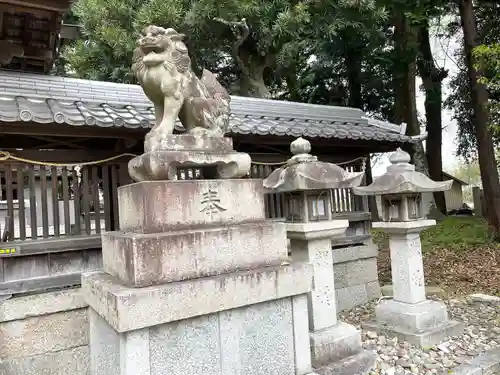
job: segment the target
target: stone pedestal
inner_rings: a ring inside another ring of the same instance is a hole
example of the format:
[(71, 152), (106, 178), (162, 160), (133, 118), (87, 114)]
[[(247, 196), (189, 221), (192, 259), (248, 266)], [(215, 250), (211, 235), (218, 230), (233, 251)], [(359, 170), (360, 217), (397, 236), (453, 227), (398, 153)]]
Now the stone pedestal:
[(463, 329), (463, 324), (449, 319), (447, 309), (444, 303), (426, 299), (420, 236), (421, 231), (435, 225), (435, 220), (418, 220), (403, 222), (381, 222), (373, 223), (373, 227), (382, 230), (390, 235), (390, 247), (391, 265), (394, 296), (392, 300), (382, 300), (376, 308), (376, 323), (367, 323), (366, 327), (386, 334), (390, 336), (395, 336), (412, 344), (422, 347), (428, 347), (439, 343), (449, 336), (459, 335)]
[(307, 315), (307, 294), (311, 291), (312, 277), (311, 266), (303, 262), (283, 262), (287, 257), (285, 224), (265, 222), (262, 180), (230, 180), (154, 181), (137, 183), (119, 188), (119, 216), (121, 232), (103, 233), (103, 271), (83, 275), (82, 289), (89, 307), (90, 329), (91, 375), (261, 375), (303, 375), (312, 372)]
[(165, 180), (173, 180), (177, 179), (178, 168), (203, 168), (204, 178), (219, 178), (224, 179), (239, 178), (248, 174), (251, 166), (251, 160), (248, 154), (234, 151), (231, 138), (216, 137), (204, 135), (182, 134), (184, 135), (165, 135), (161, 140), (147, 135), (144, 147), (145, 153), (130, 160), (128, 168), (130, 176), (136, 181)]
[(348, 220), (337, 220), (301, 223), (287, 223), (287, 235), (290, 240), (292, 259), (296, 261), (307, 262), (312, 266), (313, 278), (313, 289), (308, 295), (310, 336), (312, 364), (318, 374), (362, 374), (367, 373), (373, 367), (375, 360), (374, 354), (362, 350), (361, 333), (354, 326), (338, 321), (336, 308), (332, 248), (331, 244), (332, 238), (343, 235), (349, 224)]

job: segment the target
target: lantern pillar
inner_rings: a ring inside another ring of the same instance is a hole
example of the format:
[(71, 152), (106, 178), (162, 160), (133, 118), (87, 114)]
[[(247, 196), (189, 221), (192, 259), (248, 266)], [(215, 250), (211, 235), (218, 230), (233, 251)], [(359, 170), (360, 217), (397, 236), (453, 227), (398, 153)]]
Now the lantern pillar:
[(386, 222), (373, 223), (373, 227), (380, 229), (389, 234), (389, 241), (391, 264), (391, 269), (393, 284), (393, 299), (396, 301), (413, 304), (426, 301), (423, 262), (420, 237), (421, 231), (435, 225), (435, 220), (420, 220), (418, 221), (399, 223), (384, 223)]
[(312, 332), (319, 331), (333, 326), (337, 324), (337, 316), (335, 294), (333, 262), (332, 247), (332, 238), (339, 237), (344, 234), (349, 224), (349, 220), (332, 220), (328, 221), (308, 223), (286, 223), (287, 236), (290, 240), (292, 260), (307, 262), (312, 266), (314, 278), (314, 289), (308, 294), (309, 316), (309, 325)]

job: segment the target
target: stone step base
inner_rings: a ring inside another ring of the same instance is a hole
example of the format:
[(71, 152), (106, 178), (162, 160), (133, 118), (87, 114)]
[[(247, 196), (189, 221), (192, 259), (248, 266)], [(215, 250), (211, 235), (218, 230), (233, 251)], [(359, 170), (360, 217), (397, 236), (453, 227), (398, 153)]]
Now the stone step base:
[(110, 325), (118, 332), (126, 332), (232, 309), (307, 293), (311, 290), (312, 280), (312, 271), (309, 264), (295, 262), (286, 266), (268, 267), (247, 271), (141, 288), (132, 288), (124, 286), (114, 277), (103, 272), (95, 272), (82, 275), (82, 292), (87, 303)]
[(125, 285), (131, 287), (143, 287), (240, 271), (281, 264), (287, 257), (285, 224), (262, 221), (260, 222), (226, 226), (218, 228), (210, 228), (183, 230), (174, 230), (163, 233), (149, 234), (114, 232), (103, 233), (102, 240), (103, 270), (116, 277)]
[(376, 357), (377, 357), (375, 353), (370, 351), (362, 351), (359, 353), (351, 356), (337, 362), (314, 369), (315, 373), (319, 375), (363, 375), (368, 374), (371, 369), (375, 366)]
[(440, 324), (439, 326), (430, 328), (421, 332), (411, 332), (402, 330), (395, 327), (384, 326), (380, 326), (375, 322), (368, 322), (363, 324), (363, 329), (377, 332), (385, 335), (389, 337), (397, 337), (400, 341), (405, 341), (413, 345), (423, 348), (431, 347), (437, 344), (444, 342), (448, 337), (461, 335), (464, 329), (464, 323), (452, 320), (450, 320)]
[(318, 367), (347, 358), (354, 355), (362, 350), (361, 332), (353, 326), (344, 322), (338, 322), (336, 325), (316, 332), (310, 332), (310, 339), (312, 363), (314, 367)]

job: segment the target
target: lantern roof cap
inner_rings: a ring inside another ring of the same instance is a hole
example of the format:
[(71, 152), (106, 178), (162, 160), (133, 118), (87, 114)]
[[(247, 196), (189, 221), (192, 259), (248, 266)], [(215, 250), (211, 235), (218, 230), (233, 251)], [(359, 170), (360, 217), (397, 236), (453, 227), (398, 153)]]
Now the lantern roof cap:
[(453, 180), (443, 181), (434, 181), (422, 173), (415, 170), (415, 166), (409, 163), (411, 159), (409, 154), (399, 147), (389, 158), (391, 164), (387, 169), (386, 173), (375, 179), (371, 185), (360, 187), (354, 187), (354, 193), (358, 195), (366, 196), (396, 194), (404, 194), (443, 191), (451, 189)]
[(268, 189), (272, 189), (277, 192), (284, 192), (314, 190), (340, 188), (348, 188), (360, 185), (364, 176), (364, 172), (349, 172), (337, 165), (332, 163), (318, 161), (317, 157), (310, 154), (311, 149), (311, 145), (309, 141), (300, 137), (291, 143), (290, 150), (293, 155), (284, 165), (271, 173), (264, 181), (264, 187)]

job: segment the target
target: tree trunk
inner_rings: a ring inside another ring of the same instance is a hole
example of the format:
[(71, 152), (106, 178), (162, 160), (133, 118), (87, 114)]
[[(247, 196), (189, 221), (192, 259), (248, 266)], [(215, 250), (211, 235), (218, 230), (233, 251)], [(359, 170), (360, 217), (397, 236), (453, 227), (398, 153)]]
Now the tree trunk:
[[(373, 196), (369, 196), (368, 199), (368, 208), (371, 214), (371, 218), (372, 222), (376, 221), (380, 221), (380, 217), (379, 215), (375, 197)], [(366, 159), (365, 170), (365, 183), (366, 185), (370, 185), (373, 181), (372, 169), (371, 160), (371, 155), (368, 155)]]
[(300, 102), (301, 98), (299, 90), (299, 85), (297, 77), (297, 73), (296, 66), (292, 65), (287, 69), (285, 79), (287, 87), (289, 93), (289, 97), (291, 101)]
[(491, 227), (496, 237), (500, 237), (500, 188), (499, 175), (495, 158), (495, 151), (493, 143), (492, 135), (489, 129), (489, 125), (488, 96), (486, 87), (478, 82), (479, 74), (475, 67), (473, 53), (473, 49), (479, 44), (477, 27), (472, 0), (460, 0), (459, 3), (460, 14), (464, 37), (464, 44), (472, 104), (474, 113), (473, 118), (478, 148), (478, 156), (488, 220)]
[(264, 80), (264, 73), (265, 69), (273, 65), (276, 56), (270, 53), (262, 55), (258, 53), (256, 48), (257, 42), (252, 39), (250, 28), (244, 17), (239, 21), (231, 21), (216, 17), (214, 20), (230, 27), (236, 39), (232, 47), (232, 56), (240, 71), (240, 95), (250, 97), (267, 98), (271, 96), (268, 88)]
[(264, 98), (268, 98), (272, 95), (269, 90), (264, 81), (264, 68), (260, 66), (253, 66), (249, 65), (251, 66), (246, 66), (247, 70), (242, 72), (241, 76), (240, 95), (248, 97)]
[[(416, 102), (416, 74), (417, 34), (415, 28), (410, 23), (403, 11), (396, 11), (394, 17), (395, 59), (397, 62), (394, 66), (395, 114), (395, 122), (398, 124), (405, 122), (407, 126), (406, 134), (411, 136), (420, 134), (420, 127), (418, 121)], [(428, 174), (425, 154), (422, 143), (412, 146), (405, 146), (406, 151), (410, 153), (417, 170), (422, 172)]]
[[(442, 82), (446, 77), (447, 73), (444, 69), (440, 69), (435, 65), (430, 44), (428, 22), (419, 29), (418, 35), (419, 51), (419, 55), (417, 59), (418, 70), (423, 82), (425, 94), (426, 130), (428, 134), (426, 142), (426, 156), (430, 178), (436, 181), (443, 181), (442, 160)], [(436, 206), (441, 213), (446, 214), (447, 210), (445, 196), (444, 192), (435, 192), (434, 195)]]
[(247, 97), (268, 98), (271, 96), (270, 92), (264, 80), (264, 70), (271, 65), (272, 56), (256, 56), (245, 49), (245, 45), (243, 45), (238, 48), (238, 55), (237, 62), (241, 72), (240, 94)]
[(350, 48), (347, 45), (346, 58), (348, 74), (348, 82), (349, 98), (348, 103), (349, 107), (363, 109), (362, 88), (361, 75), (362, 65), (362, 50), (359, 48)]

